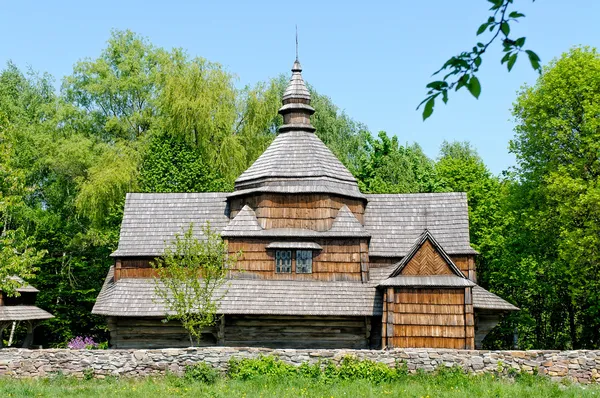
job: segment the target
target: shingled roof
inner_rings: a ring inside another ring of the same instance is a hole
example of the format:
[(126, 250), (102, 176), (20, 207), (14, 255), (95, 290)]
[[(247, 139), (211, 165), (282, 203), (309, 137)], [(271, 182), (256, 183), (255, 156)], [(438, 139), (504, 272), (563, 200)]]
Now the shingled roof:
[(520, 309), (496, 295), (477, 285), (472, 288), (473, 298), (473, 304), (474, 308), (482, 310), (486, 309), (498, 311), (498, 310), (511, 311), (517, 311)]
[[(136, 193), (127, 195), (119, 245), (113, 256), (153, 256), (162, 254), (165, 241), (170, 241), (193, 223), (197, 235), (202, 238), (201, 227), (208, 221), (214, 230), (226, 236), (297, 237), (317, 238), (322, 237), (342, 237), (353, 236), (370, 237), (369, 256), (404, 257), (427, 226), (443, 249), (450, 254), (461, 254), (476, 253), (469, 244), (468, 217), (466, 194), (458, 193), (368, 195), (368, 203), (364, 217), (365, 227), (353, 221), (354, 227), (345, 231), (337, 228), (322, 232), (302, 229), (284, 228), (265, 230), (234, 227), (237, 223), (226, 229), (230, 221), (227, 215), (226, 193), (186, 193), (160, 194)], [(338, 216), (343, 216), (338, 223), (348, 225), (348, 212), (343, 211)], [(242, 214), (247, 224), (249, 214)]]
[(47, 319), (54, 318), (54, 316), (48, 312), (35, 306), (29, 305), (16, 305), (12, 306), (0, 306), (0, 321), (15, 321), (38, 320), (43, 320)]
[(346, 168), (314, 133), (315, 129), (310, 123), (310, 117), (315, 111), (310, 105), (310, 95), (302, 77), (300, 63), (296, 60), (292, 69), (292, 77), (283, 96), (283, 105), (279, 111), (284, 117), (284, 124), (280, 126), (278, 135), (269, 147), (235, 182), (235, 191), (228, 196), (237, 196), (259, 191), (264, 192), (299, 193), (331, 193), (351, 197), (364, 198), (358, 187), (357, 181)]
[[(285, 315), (331, 315), (364, 316), (381, 315), (381, 293), (370, 285), (357, 282), (335, 282), (249, 279), (230, 279), (217, 295), (227, 292), (221, 300), (218, 312), (222, 314)], [(155, 289), (155, 280), (150, 278), (123, 278), (114, 283), (112, 266), (92, 312), (99, 315), (144, 317), (149, 316), (163, 316), (168, 312), (160, 300), (156, 300)]]
[(421, 194), (373, 194), (367, 195), (368, 203), (364, 214), (365, 228), (372, 233), (368, 256), (395, 257), (402, 257), (409, 251), (418, 237), (427, 229), (434, 235), (442, 248), (449, 254), (474, 254), (478, 253), (469, 245), (469, 225), (466, 193), (423, 193)]
[(194, 233), (197, 238), (203, 239), (202, 228), (208, 222), (215, 231), (220, 233), (229, 222), (226, 198), (226, 193), (129, 193), (126, 198), (118, 248), (111, 256), (155, 256), (163, 253), (165, 242), (171, 242), (177, 233), (183, 233), (192, 223), (194, 226)]

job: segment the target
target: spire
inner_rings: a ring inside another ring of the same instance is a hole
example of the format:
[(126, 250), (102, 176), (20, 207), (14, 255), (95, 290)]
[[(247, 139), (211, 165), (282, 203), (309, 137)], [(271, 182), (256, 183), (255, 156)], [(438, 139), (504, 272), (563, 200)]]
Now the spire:
[(297, 62), (299, 58), (298, 55), (298, 33), (297, 24), (296, 27), (296, 60)]
[(279, 109), (279, 113), (284, 117), (284, 123), (279, 129), (280, 133), (291, 131), (305, 131), (314, 132), (315, 128), (311, 125), (310, 116), (316, 111), (310, 105), (311, 99), (310, 94), (306, 86), (301, 73), (302, 69), (301, 65), (298, 59), (298, 49), (297, 28), (296, 31), (296, 59), (292, 67), (292, 76), (282, 98), (283, 106)]

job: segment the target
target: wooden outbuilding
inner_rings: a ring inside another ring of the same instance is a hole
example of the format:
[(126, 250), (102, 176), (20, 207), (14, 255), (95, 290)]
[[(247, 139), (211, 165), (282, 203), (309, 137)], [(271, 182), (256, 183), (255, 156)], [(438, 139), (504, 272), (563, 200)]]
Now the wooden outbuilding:
[(20, 284), (16, 289), (18, 296), (9, 296), (0, 291), (0, 349), (3, 344), (3, 331), (22, 322), (27, 326), (27, 334), (22, 345), (25, 349), (33, 344), (33, 335), (34, 329), (38, 326), (41, 321), (53, 318), (53, 315), (35, 305), (37, 296), (39, 290), (24, 281), (18, 277), (14, 276), (9, 278)]
[(465, 193), (405, 194), (362, 194), (353, 176), (315, 134), (309, 118), (315, 111), (310, 105), (310, 96), (302, 77), (300, 64), (297, 59), (279, 111), (285, 121), (269, 148), (236, 180), (234, 192), (225, 193), (127, 194), (118, 249), (112, 254), (114, 261), (92, 312), (108, 317), (112, 348), (180, 347), (189, 345), (184, 329), (172, 322), (162, 323), (167, 309), (156, 298), (151, 261), (163, 253), (165, 245), (192, 223), (196, 226), (196, 237), (203, 239), (201, 227), (207, 223), (220, 232), (231, 253), (243, 252), (237, 265), (243, 272), (231, 272), (220, 303), (221, 323), (204, 332), (203, 345), (324, 348), (433, 347), (472, 349), (477, 347), (502, 315), (517, 308), (477, 285), (475, 260), (477, 253), (470, 245), (467, 200)]

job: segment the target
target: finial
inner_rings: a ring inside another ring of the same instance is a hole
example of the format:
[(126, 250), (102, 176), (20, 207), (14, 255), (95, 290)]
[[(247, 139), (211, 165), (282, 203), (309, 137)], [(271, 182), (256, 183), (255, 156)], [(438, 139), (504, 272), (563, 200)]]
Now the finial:
[(298, 34), (297, 23), (296, 25), (296, 38), (295, 36), (296, 42), (296, 61), (298, 61)]

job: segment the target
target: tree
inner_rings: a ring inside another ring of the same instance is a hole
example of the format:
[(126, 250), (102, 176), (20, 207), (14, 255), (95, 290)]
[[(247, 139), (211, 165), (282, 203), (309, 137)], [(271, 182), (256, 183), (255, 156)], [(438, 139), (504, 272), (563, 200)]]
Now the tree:
[[(600, 120), (600, 56), (597, 51), (587, 48), (575, 48), (544, 67), (542, 74), (534, 86), (523, 88), (512, 110), (517, 122), (515, 137), (510, 146), (518, 161), (509, 198), (508, 216), (512, 218), (508, 232), (507, 251), (502, 260), (512, 268), (509, 274), (515, 277), (517, 283), (513, 284), (519, 303), (532, 318), (532, 327), (524, 333), (530, 344), (540, 347), (569, 348), (590, 348), (600, 346), (600, 195)], [(502, 272), (491, 277), (508, 286), (510, 281), (505, 267)]]
[(487, 21), (480, 25), (477, 31), (477, 36), (489, 31), (490, 37), (485, 43), (479, 42), (470, 50), (461, 53), (448, 59), (440, 69), (434, 73), (434, 76), (444, 71), (448, 73), (440, 80), (434, 81), (427, 84), (428, 91), (427, 96), (419, 105), (417, 109), (424, 105), (422, 116), (425, 121), (433, 112), (436, 99), (441, 95), (442, 101), (447, 104), (449, 92), (453, 89), (457, 91), (462, 88), (466, 88), (475, 98), (479, 98), (481, 91), (481, 85), (476, 75), (482, 63), (482, 57), (491, 44), (495, 42), (498, 38), (502, 38), (502, 42), (504, 55), (501, 60), (502, 64), (506, 63), (509, 73), (516, 62), (519, 54), (523, 53), (527, 54), (532, 67), (536, 71), (541, 72), (540, 59), (536, 53), (529, 49), (524, 48), (526, 37), (515, 38), (510, 35), (510, 24), (526, 16), (518, 11), (509, 11), (515, 0), (486, 0), (493, 5), (490, 9), (491, 13)]
[(188, 332), (191, 345), (201, 342), (203, 328), (216, 324), (219, 302), (225, 293), (224, 286), (227, 273), (235, 264), (237, 257), (228, 255), (226, 246), (220, 236), (211, 229), (208, 223), (203, 229), (203, 235), (202, 240), (195, 237), (192, 224), (183, 234), (176, 234), (175, 238), (171, 244), (166, 246), (163, 255), (154, 261), (152, 265), (157, 274), (155, 291), (157, 296), (165, 305), (167, 311), (166, 320), (178, 320)]
[(463, 192), (467, 193), (469, 213), (469, 222), (471, 243), (481, 254), (478, 261), (479, 280), (486, 284), (486, 268), (489, 261), (495, 257), (495, 249), (502, 239), (502, 230), (505, 220), (502, 208), (503, 191), (500, 180), (490, 172), (477, 152), (468, 142), (454, 142), (450, 143), (445, 141), (441, 146), (439, 158), (435, 165), (436, 174), (440, 181), (441, 190), (453, 192)]
[(164, 134), (154, 137), (145, 153), (140, 166), (139, 187), (142, 192), (220, 192), (233, 190), (233, 185), (215, 170), (207, 165), (199, 150), (189, 145), (183, 140)]
[(361, 157), (359, 168), (356, 174), (360, 189), (366, 193), (403, 193), (434, 192), (438, 190), (438, 183), (435, 175), (434, 162), (425, 155), (418, 144), (404, 146), (400, 145), (396, 136), (390, 137), (384, 132), (380, 132), (377, 139), (368, 135), (364, 152)]

